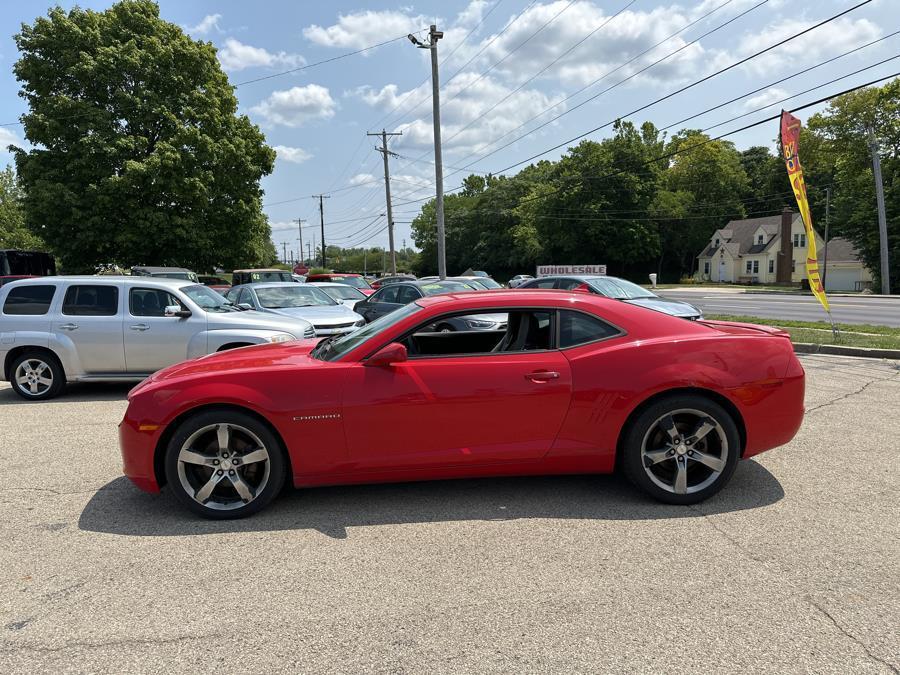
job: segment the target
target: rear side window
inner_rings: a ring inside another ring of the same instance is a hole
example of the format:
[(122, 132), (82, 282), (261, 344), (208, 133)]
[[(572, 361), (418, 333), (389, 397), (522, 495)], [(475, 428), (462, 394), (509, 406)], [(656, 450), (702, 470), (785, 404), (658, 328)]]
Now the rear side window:
[(11, 289), (4, 304), (3, 313), (9, 315), (43, 315), (47, 314), (55, 292), (55, 285), (28, 285)]
[(68, 288), (63, 303), (62, 311), (63, 315), (86, 316), (116, 316), (118, 309), (118, 290), (117, 286), (97, 285), (73, 285)]
[(397, 303), (408, 304), (420, 298), (420, 295), (414, 287), (410, 286), (401, 286), (398, 295)]
[(390, 285), (379, 291), (377, 302), (394, 303), (398, 302), (399, 287), (395, 285)]
[(132, 288), (128, 297), (131, 316), (154, 317), (161, 317), (165, 315), (165, 307), (176, 305), (182, 309), (186, 309), (181, 302), (169, 292), (162, 289), (140, 288)]
[(556, 288), (557, 280), (555, 279), (546, 279), (533, 282), (528, 284), (528, 288), (548, 289), (552, 289)]
[(598, 318), (577, 311), (560, 310), (559, 348), (565, 348), (583, 344), (611, 337), (620, 334), (619, 330)]

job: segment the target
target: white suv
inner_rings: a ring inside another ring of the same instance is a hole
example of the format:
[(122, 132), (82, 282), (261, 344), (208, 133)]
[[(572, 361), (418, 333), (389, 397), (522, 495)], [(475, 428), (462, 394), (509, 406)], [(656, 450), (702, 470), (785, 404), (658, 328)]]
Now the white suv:
[(304, 319), (279, 317), (252, 311), (241, 311), (210, 288), (188, 281), (142, 277), (71, 276), (34, 278), (10, 283), (0, 289), (0, 379), (10, 381), (15, 392), (27, 400), (43, 400), (59, 394), (67, 381), (138, 381), (159, 369), (184, 360), (235, 347), (315, 337), (313, 325)]

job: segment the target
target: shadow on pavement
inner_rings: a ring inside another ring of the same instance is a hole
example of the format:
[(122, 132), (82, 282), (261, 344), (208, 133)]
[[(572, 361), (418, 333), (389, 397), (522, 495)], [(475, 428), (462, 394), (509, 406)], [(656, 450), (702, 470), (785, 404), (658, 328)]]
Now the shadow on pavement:
[(741, 462), (730, 484), (719, 494), (694, 508), (661, 504), (644, 497), (620, 476), (563, 476), (516, 478), (494, 478), (334, 487), (287, 491), (264, 511), (247, 519), (228, 521), (208, 521), (188, 513), (165, 489), (161, 495), (151, 495), (138, 491), (125, 476), (117, 479), (100, 489), (87, 504), (78, 522), (81, 530), (132, 536), (167, 536), (312, 529), (337, 539), (347, 538), (347, 527), (475, 520), (509, 520), (525, 518), (596, 520), (633, 520), (695, 517), (764, 507), (780, 500), (785, 494), (778, 480), (766, 469), (753, 460)]
[(0, 406), (17, 404), (24, 405), (38, 405), (43, 404), (91, 402), (106, 401), (125, 401), (128, 393), (138, 382), (130, 382), (128, 383), (76, 383), (68, 384), (59, 396), (48, 401), (28, 401), (15, 394), (10, 386), (0, 387)]

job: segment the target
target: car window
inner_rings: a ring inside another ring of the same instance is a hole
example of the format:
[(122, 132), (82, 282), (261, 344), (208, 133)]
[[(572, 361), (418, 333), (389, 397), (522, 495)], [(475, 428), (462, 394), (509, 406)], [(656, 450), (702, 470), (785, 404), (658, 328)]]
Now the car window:
[(47, 314), (55, 292), (55, 285), (24, 285), (17, 288), (12, 287), (6, 298), (3, 309), (4, 314), (11, 315), (43, 315)]
[(232, 288), (225, 292), (224, 296), (231, 302), (236, 303), (236, 301), (241, 289)]
[(185, 293), (188, 297), (202, 309), (207, 312), (214, 313), (219, 313), (240, 311), (221, 295), (215, 291), (203, 285), (192, 285), (180, 288), (181, 292)]
[(422, 309), (417, 303), (411, 303), (379, 318), (353, 332), (347, 333), (335, 339), (326, 338), (318, 343), (310, 355), (314, 358), (326, 361), (333, 361), (368, 340), (375, 342), (378, 334), (414, 313)]
[(364, 300), (366, 296), (354, 287), (343, 285), (336, 285), (334, 286), (322, 287), (321, 290), (336, 300)]
[(420, 290), (427, 296), (444, 293), (463, 292), (469, 292), (475, 289), (464, 282), (444, 281), (436, 281), (431, 283), (420, 285)]
[[(458, 356), (548, 350), (553, 346), (553, 312), (549, 310), (513, 310), (506, 313), (498, 313), (496, 309), (486, 309), (479, 312), (473, 312), (463, 315), (449, 314), (433, 319), (415, 329), (402, 340), (410, 358), (418, 358), (444, 356)], [(451, 330), (441, 331), (440, 325), (457, 326)]]
[(557, 284), (556, 288), (564, 290), (572, 290), (585, 285), (583, 281), (575, 279), (560, 279)]
[(659, 297), (650, 291), (636, 284), (621, 279), (613, 278), (598, 279), (589, 280), (590, 285), (600, 292), (604, 296), (611, 298), (625, 300), (644, 298), (652, 298)]
[(132, 288), (129, 293), (129, 311), (132, 316), (153, 317), (160, 317), (164, 316), (165, 307), (177, 305), (183, 310), (185, 306), (173, 295), (164, 289), (144, 288)]
[(333, 306), (337, 303), (320, 289), (311, 284), (293, 284), (289, 286), (256, 287), (256, 294), (261, 306), (271, 309), (293, 308), (315, 306)]
[(397, 302), (403, 304), (407, 304), (420, 298), (421, 296), (417, 289), (411, 286), (400, 286), (399, 289)]
[(493, 279), (489, 277), (481, 277), (478, 279), (478, 283), (488, 289), (494, 289), (503, 288), (500, 284)]
[(332, 277), (328, 280), (334, 283), (338, 283), (347, 285), (361, 289), (367, 289), (371, 288), (367, 282), (361, 277), (353, 277), (350, 276), (346, 277)]
[(389, 285), (378, 292), (378, 298), (373, 300), (375, 302), (394, 303), (398, 303), (398, 295), (400, 287), (396, 285)]
[(551, 289), (556, 288), (557, 280), (555, 279), (541, 279), (534, 282), (527, 283), (527, 288), (534, 289)]
[(248, 304), (253, 305), (251, 295), (248, 289), (242, 288), (240, 291), (236, 304)]
[(109, 285), (72, 285), (67, 289), (62, 306), (62, 314), (76, 316), (115, 316), (118, 311), (118, 287)]
[(618, 329), (598, 318), (577, 311), (563, 310), (560, 313), (559, 344), (561, 349), (611, 337), (620, 333)]

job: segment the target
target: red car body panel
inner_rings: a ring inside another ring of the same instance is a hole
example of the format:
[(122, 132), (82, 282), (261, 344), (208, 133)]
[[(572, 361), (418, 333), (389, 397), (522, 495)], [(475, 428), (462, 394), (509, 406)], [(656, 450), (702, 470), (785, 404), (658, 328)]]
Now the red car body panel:
[[(783, 331), (744, 324), (693, 322), (587, 293), (517, 290), (434, 296), (417, 301), (422, 308), (330, 363), (309, 356), (316, 340), (248, 347), (206, 356), (162, 370), (132, 390), (120, 433), (125, 473), (143, 490), (159, 491), (159, 460), (177, 418), (205, 405), (240, 406), (266, 419), (282, 438), (288, 451), (295, 486), (501, 475), (610, 472), (614, 467), (621, 431), (636, 408), (655, 395), (677, 389), (704, 390), (737, 413), (745, 458), (789, 442), (803, 419), (804, 373)], [(623, 335), (562, 350), (423, 358), (381, 367), (364, 366), (364, 359), (421, 323), (446, 312), (518, 307), (572, 308), (597, 315), (623, 330)], [(529, 379), (542, 370), (560, 374), (548, 381)]]

